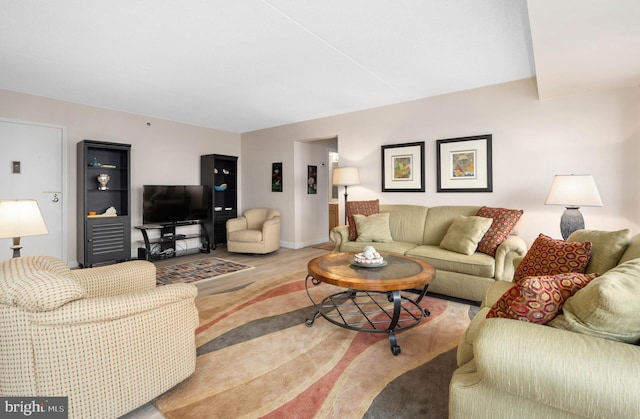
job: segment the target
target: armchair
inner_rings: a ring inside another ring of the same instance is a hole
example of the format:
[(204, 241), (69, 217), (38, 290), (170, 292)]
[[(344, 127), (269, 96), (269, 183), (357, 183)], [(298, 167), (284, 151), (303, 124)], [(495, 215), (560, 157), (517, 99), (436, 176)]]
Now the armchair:
[(197, 288), (191, 284), (176, 284), (155, 288), (155, 265), (145, 261), (135, 261), (83, 270), (71, 270), (62, 260), (44, 256), (26, 256), (0, 262), (0, 349), (0, 396), (68, 396), (69, 418), (104, 417), (118, 417), (146, 403), (190, 376), (195, 370), (195, 348), (194, 331), (198, 324), (198, 313), (194, 304)]
[(247, 209), (241, 217), (228, 220), (226, 224), (227, 236), (227, 250), (230, 252), (266, 254), (279, 249), (280, 245), (280, 212), (274, 209), (264, 208)]

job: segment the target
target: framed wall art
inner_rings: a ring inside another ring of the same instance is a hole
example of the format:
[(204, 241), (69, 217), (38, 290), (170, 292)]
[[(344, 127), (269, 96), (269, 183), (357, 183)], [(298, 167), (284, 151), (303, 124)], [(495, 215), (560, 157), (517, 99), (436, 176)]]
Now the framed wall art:
[(308, 165), (307, 191), (308, 194), (317, 194), (317, 166), (313, 165)]
[(283, 192), (282, 175), (282, 162), (272, 163), (272, 192)]
[(437, 192), (492, 192), (492, 134), (477, 136), (436, 140), (437, 170)]
[(424, 158), (425, 142), (415, 142), (409, 143), (381, 146), (382, 160), (382, 192), (425, 192), (425, 171)]

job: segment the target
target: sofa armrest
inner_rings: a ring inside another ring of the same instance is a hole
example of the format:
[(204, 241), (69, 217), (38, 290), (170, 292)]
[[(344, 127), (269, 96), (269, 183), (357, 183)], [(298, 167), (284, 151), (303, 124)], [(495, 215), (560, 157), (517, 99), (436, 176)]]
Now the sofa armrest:
[(226, 221), (226, 229), (227, 233), (228, 233), (241, 230), (246, 230), (248, 227), (248, 225), (246, 217), (242, 216), (241, 217), (230, 219)]
[[(75, 325), (84, 326), (91, 324), (111, 322), (140, 315), (147, 315), (152, 312), (157, 311), (161, 312), (167, 307), (177, 303), (193, 305), (197, 292), (197, 287), (192, 284), (173, 284), (145, 290), (128, 294), (94, 298), (86, 298), (70, 302), (55, 310), (40, 312), (30, 312), (30, 318), (34, 326), (55, 326), (62, 327)], [(198, 326), (196, 321), (194, 328)]]
[(483, 322), (474, 344), (474, 360), (479, 381), (492, 388), (585, 417), (637, 417), (640, 413), (640, 393), (637, 388), (640, 375), (640, 347), (632, 345), (520, 321), (492, 318)]
[(73, 276), (86, 290), (89, 298), (104, 296), (109, 296), (125, 294), (156, 287), (156, 268), (154, 264), (149, 261), (130, 261), (111, 265), (85, 269), (75, 269), (70, 271)]
[(348, 226), (342, 225), (333, 228), (330, 232), (330, 236), (331, 240), (335, 243), (335, 248), (334, 246), (333, 252), (339, 252), (342, 244), (345, 242), (349, 241), (349, 237)]
[(511, 235), (497, 248), (495, 258), (495, 280), (512, 281), (515, 270), (513, 262), (514, 258), (524, 256), (527, 250), (526, 244), (520, 236)]

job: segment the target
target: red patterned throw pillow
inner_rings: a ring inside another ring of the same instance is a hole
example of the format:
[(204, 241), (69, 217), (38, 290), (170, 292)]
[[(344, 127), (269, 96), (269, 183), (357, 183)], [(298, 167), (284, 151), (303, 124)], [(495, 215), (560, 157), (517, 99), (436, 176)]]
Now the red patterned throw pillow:
[(379, 200), (375, 200), (365, 201), (347, 201), (346, 206), (346, 211), (348, 223), (349, 240), (354, 242), (357, 238), (357, 234), (356, 225), (353, 216), (354, 214), (358, 214), (368, 216), (379, 213)]
[(570, 272), (556, 275), (536, 276), (522, 278), (497, 301), (491, 308), (486, 317), (494, 317), (509, 318), (539, 324), (545, 324), (551, 320), (559, 314), (566, 300), (599, 275), (597, 274), (587, 274)]
[(491, 256), (495, 256), (497, 248), (510, 235), (523, 213), (523, 210), (517, 210), (502, 208), (494, 208), (483, 206), (477, 211), (476, 216), (493, 219), (493, 223), (489, 229), (478, 244), (477, 251)]
[(485, 318), (497, 317), (501, 318), (509, 317), (510, 307), (513, 302), (520, 294), (517, 286), (514, 285), (502, 295), (490, 309)]
[(536, 239), (516, 269), (514, 276), (514, 281), (529, 276), (553, 275), (571, 272), (584, 273), (590, 258), (591, 248), (591, 242), (567, 242), (560, 240), (555, 240), (541, 233)]
[(510, 309), (510, 314), (511, 318), (517, 319), (539, 324), (545, 324), (559, 314), (565, 301), (599, 275), (597, 274), (567, 273), (551, 276), (527, 277), (520, 280), (518, 286), (520, 294), (512, 303)]

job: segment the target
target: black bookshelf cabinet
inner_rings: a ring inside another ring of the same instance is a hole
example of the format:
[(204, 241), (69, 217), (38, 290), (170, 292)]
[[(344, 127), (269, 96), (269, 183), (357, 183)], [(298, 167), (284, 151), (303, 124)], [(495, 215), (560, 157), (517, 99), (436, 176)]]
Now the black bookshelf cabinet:
[[(201, 156), (201, 184), (206, 186), (210, 189), (211, 195), (211, 199), (208, 211), (208, 218), (205, 225), (210, 237), (209, 241), (214, 250), (218, 244), (226, 244), (226, 221), (237, 216), (237, 165), (238, 157), (225, 155), (213, 154)], [(226, 189), (220, 190), (222, 185), (226, 185)]]
[[(77, 194), (78, 224), (77, 228), (78, 242), (78, 260), (80, 267), (90, 267), (98, 263), (113, 261), (123, 261), (131, 259), (130, 182), (130, 145), (92, 140), (84, 140), (77, 143)], [(108, 175), (109, 181), (103, 186), (98, 179), (98, 175)], [(111, 213), (115, 208), (115, 214)]]

